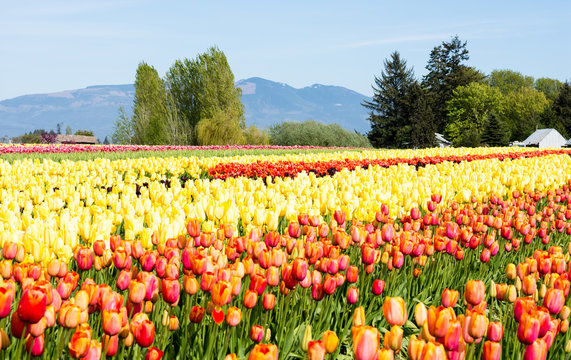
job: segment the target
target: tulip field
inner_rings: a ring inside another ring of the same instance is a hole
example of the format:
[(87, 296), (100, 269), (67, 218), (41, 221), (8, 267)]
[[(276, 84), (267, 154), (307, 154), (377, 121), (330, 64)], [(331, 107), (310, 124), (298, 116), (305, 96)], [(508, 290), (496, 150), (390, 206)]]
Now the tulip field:
[(163, 147), (60, 145), (0, 145), (0, 359), (218, 359), (222, 360), (333, 359), (381, 360), (486, 359), (571, 359), (570, 313), (571, 239), (571, 149), (503, 148), (392, 150), (259, 147)]

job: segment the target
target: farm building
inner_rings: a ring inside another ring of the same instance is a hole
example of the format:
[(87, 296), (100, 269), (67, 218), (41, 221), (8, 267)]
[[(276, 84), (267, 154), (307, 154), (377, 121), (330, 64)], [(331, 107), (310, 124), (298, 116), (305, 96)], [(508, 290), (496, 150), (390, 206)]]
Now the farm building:
[(452, 143), (446, 139), (445, 139), (443, 135), (439, 133), (435, 133), (436, 141), (438, 147), (445, 148), (451, 147)]
[(571, 138), (562, 146), (565, 147), (571, 147)]
[(92, 136), (74, 135), (57, 135), (56, 142), (56, 143), (61, 144), (97, 144), (97, 140), (96, 137)]
[(567, 140), (556, 130), (552, 128), (542, 129), (537, 130), (533, 133), (527, 138), (523, 142), (524, 147), (536, 147), (540, 148), (561, 147), (565, 144)]

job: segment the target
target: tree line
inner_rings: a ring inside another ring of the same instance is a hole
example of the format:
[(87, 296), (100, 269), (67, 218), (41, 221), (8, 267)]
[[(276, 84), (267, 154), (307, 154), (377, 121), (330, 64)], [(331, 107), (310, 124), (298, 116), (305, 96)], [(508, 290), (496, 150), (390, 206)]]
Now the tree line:
[(384, 62), (384, 68), (380, 76), (376, 76), (373, 85), (374, 95), (371, 101), (366, 101), (362, 104), (368, 109), (371, 128), (367, 136), (373, 146), (388, 148), (420, 148), (436, 146), (434, 132), (442, 133), (456, 146), (505, 146), (511, 141), (522, 141), (538, 128), (555, 128), (567, 139), (571, 134), (571, 88), (569, 83), (545, 77), (536, 79), (508, 69), (496, 70), (487, 75), (465, 64), (469, 59), (468, 45), (456, 36), (432, 49), (426, 67), (428, 73), (419, 80), (415, 78), (413, 69), (407, 67), (406, 62), (396, 50)]
[(116, 122), (112, 139), (114, 143), (124, 144), (214, 145), (237, 144), (267, 144), (269, 140), (265, 131), (253, 126), (245, 127), (244, 107), (241, 102), (241, 89), (235, 87), (233, 74), (224, 53), (216, 47), (211, 47), (207, 52), (200, 54), (194, 59), (175, 60), (163, 80), (154, 67), (144, 62), (139, 64), (136, 73), (133, 115), (129, 117), (122, 107), (119, 118)]

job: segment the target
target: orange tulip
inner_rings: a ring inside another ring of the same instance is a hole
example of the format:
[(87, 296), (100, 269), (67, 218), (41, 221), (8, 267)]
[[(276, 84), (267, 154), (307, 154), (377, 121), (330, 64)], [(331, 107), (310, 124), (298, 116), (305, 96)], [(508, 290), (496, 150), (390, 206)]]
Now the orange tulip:
[(455, 290), (445, 289), (444, 290), (441, 297), (441, 302), (444, 307), (454, 307), (456, 304), (458, 300), (459, 296), (459, 292)]
[(519, 325), (518, 324), (517, 334), (519, 341), (528, 345), (534, 343), (537, 339), (539, 334), (540, 328), (540, 323), (538, 317), (527, 313), (524, 313), (521, 318)]
[(543, 306), (548, 309), (550, 313), (554, 315), (559, 313), (565, 304), (565, 297), (563, 291), (559, 289), (551, 288), (547, 290), (547, 291), (543, 300)]
[(416, 335), (412, 335), (409, 341), (408, 346), (408, 354), (411, 360), (419, 360), (424, 346), (426, 343), (423, 339), (418, 339)]
[(212, 301), (216, 306), (223, 306), (231, 302), (231, 290), (230, 283), (226, 281), (218, 281), (213, 287), (211, 291), (211, 295)]
[(247, 289), (243, 299), (243, 304), (246, 308), (251, 309), (256, 305), (258, 298), (258, 294), (254, 291), (248, 290)]
[(526, 295), (531, 296), (529, 295), (533, 295), (537, 288), (537, 284), (534, 275), (528, 275), (524, 277), (522, 284), (522, 292)]
[(365, 318), (364, 309), (361, 305), (361, 307), (357, 307), (354, 312), (352, 322), (352, 326), (354, 327), (358, 326), (365, 325)]
[(326, 350), (324, 345), (322, 341), (309, 341), (308, 346), (307, 355), (307, 359), (310, 360), (322, 360), (325, 358)]
[(418, 327), (420, 327), (423, 325), (427, 318), (427, 311), (426, 307), (423, 303), (419, 302), (415, 307), (414, 311), (415, 315), (415, 321)]
[(249, 335), (251, 340), (258, 343), (262, 341), (264, 333), (264, 329), (262, 326), (258, 325), (253, 325), (250, 330), (250, 334)]
[(393, 326), (395, 325), (399, 326), (403, 326), (407, 319), (407, 315), (404, 300), (400, 297), (387, 297), (382, 307), (384, 316), (389, 324)]
[(420, 356), (419, 360), (446, 360), (447, 356), (443, 345), (432, 341), (425, 343), (422, 349), (422, 352)]
[(381, 360), (394, 360), (394, 353), (392, 349), (380, 349), (378, 355), (378, 359)]
[(474, 310), (471, 314), (471, 319), (469, 324), (468, 331), (469, 335), (475, 339), (482, 338), (486, 333), (488, 326), (488, 320), (483, 313)]
[(110, 309), (112, 310), (102, 310), (102, 326), (103, 330), (107, 335), (112, 336), (117, 335), (123, 327), (122, 322), (123, 322), (121, 310), (116, 310)]
[(391, 331), (386, 332), (384, 338), (384, 346), (385, 348), (389, 348), (395, 351), (399, 351), (401, 347), (403, 335), (403, 331), (401, 327), (397, 326), (392, 326), (390, 330)]
[(484, 283), (480, 280), (468, 280), (466, 287), (464, 296), (466, 301), (471, 305), (476, 306), (480, 304), (484, 300), (485, 292), (485, 288)]
[(12, 303), (15, 295), (13, 290), (4, 286), (3, 286), (1, 287), (0, 288), (0, 319), (6, 317), (10, 315)]
[(328, 330), (329, 331), (325, 331), (322, 335), (322, 341), (324, 345), (327, 352), (328, 353), (333, 353), (337, 349), (339, 341), (339, 339), (336, 333), (332, 331)]
[(450, 322), (456, 319), (454, 312), (451, 308), (446, 308), (440, 305), (438, 308), (431, 306), (428, 311), (426, 324), (428, 324), (428, 328), (431, 335), (438, 338), (445, 336), (448, 329)]
[(74, 358), (81, 358), (85, 356), (89, 350), (91, 339), (90, 333), (86, 331), (76, 331), (72, 336), (70, 341), (68, 347), (70, 351), (70, 355)]
[(227, 312), (227, 314), (226, 321), (228, 325), (234, 327), (238, 325), (240, 323), (241, 319), (242, 313), (240, 309), (236, 307), (230, 307)]
[(501, 346), (499, 342), (487, 341), (484, 342), (482, 359), (485, 360), (499, 360), (501, 356)]
[(456, 320), (450, 322), (448, 328), (442, 342), (447, 351), (457, 351), (461, 340), (462, 329), (460, 321)]
[(164, 352), (154, 347), (150, 347), (148, 350), (146, 355), (145, 356), (145, 360), (160, 360), (162, 357), (164, 353)]
[(370, 360), (377, 359), (378, 355), (380, 340), (380, 335), (377, 329), (373, 327), (367, 326), (356, 326), (352, 328), (353, 349), (354, 355), (356, 360)]
[(270, 344), (256, 344), (252, 350), (249, 355), (248, 360), (278, 360), (278, 349), (276, 345)]

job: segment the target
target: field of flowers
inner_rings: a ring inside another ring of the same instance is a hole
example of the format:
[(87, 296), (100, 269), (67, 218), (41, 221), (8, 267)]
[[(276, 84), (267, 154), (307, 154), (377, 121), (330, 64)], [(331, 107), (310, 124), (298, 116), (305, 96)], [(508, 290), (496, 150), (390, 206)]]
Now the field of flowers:
[[(571, 338), (569, 334), (571, 255), (571, 150), (502, 148), (401, 150), (229, 148), (25, 146), (3, 145), (0, 151), (0, 216), (0, 358), (162, 359), (423, 359), (569, 359)], [(96, 156), (82, 160), (74, 155), (91, 152)], [(146, 156), (128, 157), (120, 154), (146, 152)], [(180, 151), (198, 151), (183, 157)]]

